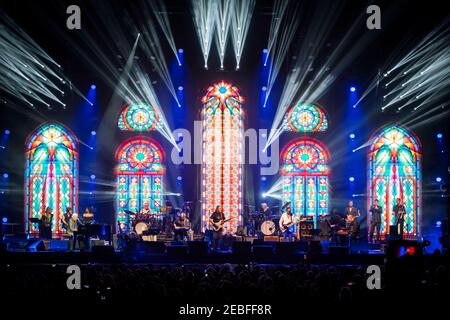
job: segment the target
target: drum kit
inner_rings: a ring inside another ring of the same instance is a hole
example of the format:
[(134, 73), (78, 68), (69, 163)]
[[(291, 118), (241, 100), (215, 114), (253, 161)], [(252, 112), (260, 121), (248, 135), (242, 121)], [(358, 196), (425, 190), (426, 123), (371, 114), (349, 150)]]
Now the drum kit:
[(246, 227), (248, 235), (256, 235), (261, 234), (264, 236), (270, 236), (279, 233), (278, 221), (279, 221), (281, 214), (273, 214), (265, 216), (259, 212), (250, 212), (248, 216)]
[(149, 235), (151, 236), (155, 236), (164, 231), (167, 233), (171, 231), (175, 219), (181, 212), (185, 212), (187, 217), (189, 218), (192, 212), (192, 202), (188, 201), (183, 204), (182, 208), (175, 208), (168, 202), (165, 206), (161, 206), (159, 213), (153, 213), (145, 214), (140, 211), (135, 212), (130, 210), (123, 210), (129, 217), (129, 225), (127, 229), (132, 231), (130, 233), (141, 237)]

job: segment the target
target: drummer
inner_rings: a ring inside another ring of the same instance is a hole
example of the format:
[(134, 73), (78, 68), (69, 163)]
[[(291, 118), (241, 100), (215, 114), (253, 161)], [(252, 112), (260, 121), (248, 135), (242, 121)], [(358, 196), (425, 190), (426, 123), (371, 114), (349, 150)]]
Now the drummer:
[(149, 203), (148, 201), (144, 201), (143, 205), (143, 209), (142, 207), (139, 213), (141, 215), (148, 216), (152, 214), (152, 211), (150, 207), (149, 208)]

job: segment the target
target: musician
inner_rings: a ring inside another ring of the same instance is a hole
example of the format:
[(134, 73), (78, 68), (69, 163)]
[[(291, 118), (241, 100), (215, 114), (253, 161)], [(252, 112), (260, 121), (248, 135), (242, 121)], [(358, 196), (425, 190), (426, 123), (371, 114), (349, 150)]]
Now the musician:
[(266, 220), (269, 220), (272, 214), (270, 209), (267, 204), (268, 203), (263, 202), (262, 204), (261, 202), (261, 207), (256, 219), (255, 220), (255, 227), (254, 225), (255, 230), (258, 235), (258, 236), (262, 236), (261, 231), (261, 227), (262, 223)]
[(402, 238), (403, 235), (404, 221), (406, 214), (406, 209), (404, 204), (401, 198), (397, 198), (396, 201), (396, 205), (394, 205), (393, 210), (393, 214), (395, 218), (397, 228), (399, 228), (399, 234)]
[(374, 233), (376, 233), (375, 241), (380, 241), (380, 234), (381, 220), (382, 208), (379, 204), (378, 199), (375, 199), (370, 209), (371, 214), (371, 218), (370, 241), (373, 242), (374, 237)]
[(84, 223), (89, 224), (94, 222), (94, 214), (89, 207), (86, 207), (85, 210), (82, 215)]
[(270, 218), (272, 214), (270, 209), (267, 204), (268, 203), (262, 202), (264, 203), (261, 203), (260, 217), (264, 220), (266, 220)]
[(282, 231), (283, 237), (283, 241), (286, 241), (287, 238), (289, 242), (291, 242), (293, 238), (294, 232), (290, 227), (295, 223), (293, 214), (291, 211), (290, 205), (285, 208), (285, 212), (281, 215), (279, 222), (279, 226), (281, 231)]
[(40, 218), (40, 227), (39, 229), (40, 233), (40, 237), (43, 239), (52, 239), (52, 229), (51, 231), (53, 218), (52, 208), (48, 207), (47, 206), (45, 210), (42, 214)]
[(76, 241), (77, 243), (78, 241), (80, 250), (83, 248), (81, 244), (82, 244), (84, 238), (78, 233), (78, 229), (81, 224), (81, 222), (77, 213), (74, 213), (68, 221), (69, 223), (68, 222), (69, 229), (68, 227), (68, 232), (71, 237), (72, 244), (72, 248), (70, 248), (74, 251), (76, 247)]
[(66, 211), (62, 216), (61, 214), (61, 222), (62, 226), (66, 231), (68, 234), (69, 228), (69, 222), (72, 215), (72, 208), (67, 206)]
[(152, 211), (150, 207), (149, 208), (149, 203), (148, 201), (144, 201), (143, 206), (140, 211), (139, 214), (143, 215), (148, 216), (152, 214)]
[(352, 239), (355, 240), (359, 239), (359, 234), (360, 232), (359, 227), (360, 225), (358, 219), (360, 216), (360, 211), (356, 208), (353, 206), (353, 202), (354, 201), (350, 200), (348, 202), (348, 206), (345, 210), (346, 219), (348, 224), (348, 228)]
[(216, 226), (217, 226), (221, 225), (215, 229), (212, 229), (212, 250), (215, 251), (221, 247), (222, 241), (222, 228), (223, 230), (222, 224), (226, 221), (222, 206), (218, 205), (215, 210), (211, 215), (209, 221), (211, 225)]
[(190, 222), (188, 218), (187, 217), (185, 212), (181, 212), (179, 217), (177, 217), (173, 224), (175, 237), (175, 241), (184, 241), (190, 228)]

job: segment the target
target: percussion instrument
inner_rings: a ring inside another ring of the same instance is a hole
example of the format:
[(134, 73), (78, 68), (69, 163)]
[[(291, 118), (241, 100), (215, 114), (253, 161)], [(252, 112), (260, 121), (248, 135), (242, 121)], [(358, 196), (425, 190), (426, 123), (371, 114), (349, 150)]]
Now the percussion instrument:
[(134, 227), (136, 234), (141, 235), (146, 231), (147, 231), (149, 227), (147, 223), (143, 221), (140, 221), (136, 223)]
[(265, 220), (261, 225), (261, 231), (265, 236), (269, 236), (274, 234), (276, 230), (276, 224), (271, 220)]

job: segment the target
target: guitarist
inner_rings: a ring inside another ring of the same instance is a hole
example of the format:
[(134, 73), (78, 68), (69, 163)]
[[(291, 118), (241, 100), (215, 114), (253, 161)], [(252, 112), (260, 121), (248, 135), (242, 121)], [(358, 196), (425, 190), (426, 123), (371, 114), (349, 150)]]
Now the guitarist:
[(211, 230), (213, 234), (212, 239), (212, 250), (215, 251), (219, 249), (221, 245), (222, 241), (222, 233), (223, 225), (226, 221), (222, 206), (218, 205), (215, 210), (211, 215), (209, 219), (210, 220)]
[(358, 219), (360, 216), (360, 211), (356, 208), (353, 205), (353, 201), (349, 199), (348, 203), (348, 207), (345, 209), (346, 221), (348, 224), (348, 226), (350, 234), (352, 240), (359, 240), (360, 226)]
[(291, 242), (294, 234), (293, 226), (295, 225), (294, 217), (293, 216), (290, 206), (285, 207), (285, 211), (281, 216), (279, 222), (279, 226), (281, 231), (283, 235), (283, 241), (286, 241), (287, 238), (289, 242)]
[(394, 205), (393, 209), (393, 213), (395, 217), (395, 221), (394, 225), (398, 228), (399, 228), (399, 234), (401, 238), (403, 235), (404, 222), (406, 213), (406, 209), (404, 204), (401, 198), (397, 198), (396, 201), (396, 205)]

